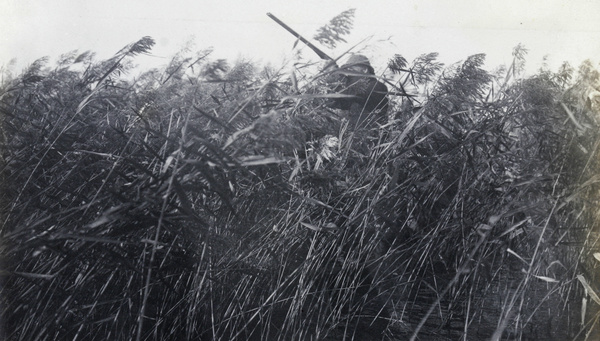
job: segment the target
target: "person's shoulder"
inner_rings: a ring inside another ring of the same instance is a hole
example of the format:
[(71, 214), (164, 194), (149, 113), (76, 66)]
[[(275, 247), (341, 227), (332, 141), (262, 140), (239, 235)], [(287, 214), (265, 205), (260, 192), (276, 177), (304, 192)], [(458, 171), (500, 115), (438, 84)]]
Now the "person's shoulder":
[(385, 89), (386, 93), (388, 91), (388, 87), (382, 82), (383, 81), (377, 80), (376, 88), (383, 89), (381, 90)]
[(370, 81), (372, 82), (374, 90), (379, 93), (386, 93), (388, 92), (388, 88), (387, 86), (384, 82), (380, 80), (375, 78), (371, 78)]

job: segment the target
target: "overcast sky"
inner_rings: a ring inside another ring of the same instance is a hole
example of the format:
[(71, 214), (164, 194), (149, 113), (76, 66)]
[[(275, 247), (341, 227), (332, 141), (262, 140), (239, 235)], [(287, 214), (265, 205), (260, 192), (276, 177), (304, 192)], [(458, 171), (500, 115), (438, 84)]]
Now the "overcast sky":
[(140, 59), (139, 63), (155, 66), (166, 64), (169, 58), (193, 37), (198, 49), (214, 47), (216, 57), (235, 58), (241, 55), (256, 60), (280, 62), (291, 51), (295, 39), (266, 16), (269, 11), (310, 39), (316, 30), (342, 11), (355, 7), (356, 13), (353, 32), (347, 39), (350, 46), (372, 35), (366, 54), (375, 63), (383, 64), (396, 52), (410, 60), (423, 53), (439, 52), (441, 60), (447, 63), (457, 62), (475, 53), (486, 53), (488, 69), (511, 62), (511, 49), (521, 42), (528, 50), (528, 70), (535, 71), (546, 54), (551, 67), (555, 68), (563, 61), (569, 61), (576, 66), (585, 58), (597, 63), (600, 59), (600, 1), (596, 0), (505, 0), (501, 1), (463, 0), (409, 0), (403, 1), (381, 0), (313, 0), (291, 1), (259, 0), (157, 0), (95, 0), (0, 0), (0, 67), (15, 57), (18, 62), (15, 73), (41, 56), (55, 57), (72, 50), (96, 52), (99, 59), (108, 58), (124, 46), (145, 36), (152, 36), (158, 42), (152, 51), (153, 56)]

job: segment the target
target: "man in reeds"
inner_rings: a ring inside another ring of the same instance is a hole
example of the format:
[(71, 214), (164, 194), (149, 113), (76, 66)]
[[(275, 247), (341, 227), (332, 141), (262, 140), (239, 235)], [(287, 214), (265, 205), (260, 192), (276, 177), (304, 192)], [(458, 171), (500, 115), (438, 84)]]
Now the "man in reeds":
[(329, 107), (348, 111), (348, 118), (352, 127), (374, 127), (376, 122), (381, 125), (387, 123), (388, 98), (387, 100), (388, 89), (386, 85), (377, 80), (373, 68), (366, 56), (359, 54), (354, 54), (349, 57), (346, 63), (334, 71), (327, 77), (326, 81), (335, 93), (350, 96), (337, 98), (328, 103)]

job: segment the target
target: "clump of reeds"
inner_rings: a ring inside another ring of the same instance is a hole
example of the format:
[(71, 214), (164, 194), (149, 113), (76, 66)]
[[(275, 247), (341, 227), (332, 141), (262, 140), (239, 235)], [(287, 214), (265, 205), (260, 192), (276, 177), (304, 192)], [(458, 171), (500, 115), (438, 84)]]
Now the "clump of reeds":
[(95, 62), (89, 53), (66, 55), (53, 70), (41, 60), (0, 88), (2, 123), (2, 316), (5, 338), (13, 340), (195, 340), (276, 340), (487, 339), (573, 338), (597, 330), (598, 311), (591, 301), (583, 311), (580, 298), (592, 295), (597, 265), (592, 257), (596, 244), (598, 113), (582, 96), (599, 79), (592, 69), (582, 69), (574, 82), (567, 67), (556, 73), (546, 70), (526, 79), (518, 77), (518, 66), (523, 60), (522, 49), (516, 49), (514, 65), (504, 73), (492, 74), (482, 69), (483, 54), (445, 68), (429, 53), (409, 63), (396, 54), (388, 74), (399, 94), (410, 88), (419, 97), (395, 96), (387, 125), (351, 128), (340, 111), (327, 108), (321, 74), (307, 74), (299, 65), (291, 78), (280, 70), (259, 68), (242, 60), (231, 66), (203, 51), (194, 56), (177, 55), (164, 70), (152, 70), (133, 80), (123, 76), (129, 58), (150, 48), (152, 40), (145, 37), (105, 62)]

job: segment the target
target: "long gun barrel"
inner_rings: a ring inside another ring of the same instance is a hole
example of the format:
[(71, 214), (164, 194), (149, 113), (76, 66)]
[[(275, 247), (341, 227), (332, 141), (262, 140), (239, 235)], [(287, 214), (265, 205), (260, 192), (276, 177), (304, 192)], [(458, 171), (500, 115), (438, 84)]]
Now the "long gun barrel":
[(334, 59), (329, 56), (324, 52), (291, 28), (272, 14), (271, 13), (267, 13), (267, 17), (268, 16), (277, 23), (293, 35), (299, 40), (305, 44), (317, 54), (321, 59), (325, 60), (334, 61)]

